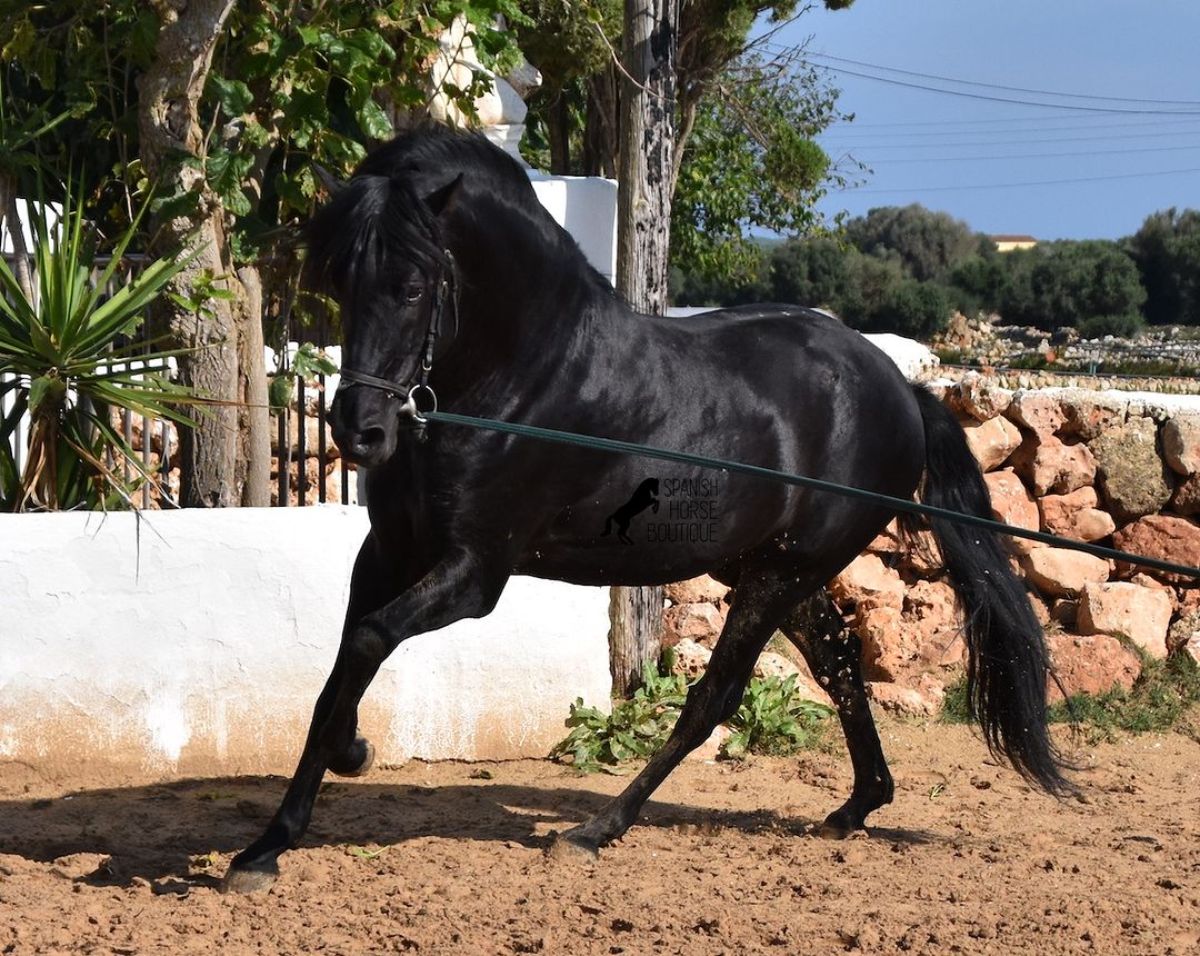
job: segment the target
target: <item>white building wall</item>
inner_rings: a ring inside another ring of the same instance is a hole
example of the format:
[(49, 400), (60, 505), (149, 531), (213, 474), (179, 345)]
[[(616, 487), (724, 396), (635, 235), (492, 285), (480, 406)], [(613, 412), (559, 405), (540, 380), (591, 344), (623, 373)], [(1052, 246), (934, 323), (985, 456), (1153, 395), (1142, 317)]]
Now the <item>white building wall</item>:
[[(368, 527), (365, 508), (323, 506), (299, 509), (237, 509), (149, 513), (138, 528), (135, 514), (0, 515), (0, 760), (17, 760), (50, 770), (84, 761), (120, 767), (190, 773), (289, 772), (302, 744), (312, 708), (336, 655), (353, 559)], [(607, 591), (515, 577), (492, 615), (409, 640), (392, 655), (367, 695), (359, 722), (383, 761), (399, 762), (411, 757), (485, 759), (542, 756), (566, 733), (563, 722), (576, 696), (603, 707), (609, 700)]]

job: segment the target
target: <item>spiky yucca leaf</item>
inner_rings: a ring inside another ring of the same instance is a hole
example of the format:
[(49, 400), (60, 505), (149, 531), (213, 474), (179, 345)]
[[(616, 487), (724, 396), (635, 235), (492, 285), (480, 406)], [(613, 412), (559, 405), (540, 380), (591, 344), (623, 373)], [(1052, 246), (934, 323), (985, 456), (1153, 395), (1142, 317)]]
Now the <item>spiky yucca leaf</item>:
[[(126, 409), (136, 414), (191, 424), (179, 406), (197, 401), (190, 391), (169, 381), (169, 360), (183, 350), (154, 350), (146, 354), (117, 342), (132, 337), (143, 324), (146, 309), (195, 255), (195, 250), (177, 258), (156, 260), (107, 294), (146, 206), (115, 245), (114, 255), (104, 270), (98, 270), (80, 199), (68, 186), (58, 227), (52, 229), (44, 202), (37, 205), (33, 225), (36, 241), (37, 294), (31, 302), (7, 264), (0, 258), (0, 377), (0, 394), (16, 391), (15, 405), (0, 421), (0, 509), (104, 507), (131, 503), (132, 490), (152, 476), (111, 424), (107, 414)], [(30, 415), (28, 451), (23, 469), (18, 475), (11, 441), (18, 420), (27, 408)], [(124, 462), (132, 468), (133, 481), (123, 480)]]

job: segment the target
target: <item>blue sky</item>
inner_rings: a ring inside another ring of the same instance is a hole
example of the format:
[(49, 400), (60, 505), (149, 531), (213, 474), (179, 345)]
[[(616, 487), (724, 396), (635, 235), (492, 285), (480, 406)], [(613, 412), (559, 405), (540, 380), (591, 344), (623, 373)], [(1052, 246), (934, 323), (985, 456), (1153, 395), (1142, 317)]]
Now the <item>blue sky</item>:
[[(821, 142), (834, 157), (847, 151), (873, 168), (860, 189), (831, 194), (821, 205), (826, 215), (844, 209), (857, 216), (876, 206), (916, 203), (949, 212), (984, 233), (1028, 233), (1040, 238), (1114, 238), (1134, 232), (1148, 213), (1171, 206), (1200, 206), (1200, 4), (1193, 0), (1007, 0), (1001, 3), (960, 0), (859, 0), (848, 10), (833, 13), (816, 8), (777, 34), (773, 42), (796, 45), (809, 37), (809, 52), (872, 65), (865, 66), (813, 56), (812, 62), (901, 81), (990, 96), (1135, 111), (1113, 112), (1055, 109), (946, 95), (839, 73), (828, 74), (841, 90), (840, 108), (856, 115), (855, 122), (829, 129)], [(1126, 102), (1007, 91), (888, 71), (882, 67), (1031, 90), (1143, 99), (1155, 102)], [(999, 186), (1048, 180), (1072, 180), (1046, 185)], [(1170, 170), (1193, 170), (1169, 175), (1150, 174)], [(1163, 115), (1154, 111), (1183, 111), (1183, 115)]]

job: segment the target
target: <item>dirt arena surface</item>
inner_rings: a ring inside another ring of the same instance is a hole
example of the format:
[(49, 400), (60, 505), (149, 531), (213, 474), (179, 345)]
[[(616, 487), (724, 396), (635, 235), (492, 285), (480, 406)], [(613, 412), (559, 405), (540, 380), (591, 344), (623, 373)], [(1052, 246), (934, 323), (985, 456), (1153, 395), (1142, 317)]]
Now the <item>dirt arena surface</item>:
[(327, 784), (305, 846), (285, 857), (282, 876), (268, 894), (222, 897), (215, 887), (232, 853), (257, 834), (283, 789), (281, 778), (150, 780), (43, 779), (26, 767), (0, 764), (0, 953), (422, 953), (701, 954), (870, 952), (1183, 954), (1200, 952), (1200, 743), (1184, 734), (1130, 738), (1086, 751), (1085, 798), (1061, 804), (1031, 792), (1014, 774), (988, 761), (977, 738), (964, 728), (888, 723), (881, 728), (897, 782), (897, 801), (874, 816), (872, 832), (841, 842), (823, 841), (808, 832), (847, 792), (848, 774), (844, 753), (730, 763), (687, 762), (660, 791), (639, 825), (591, 865), (548, 858), (549, 833), (574, 825), (624, 782), (619, 776), (580, 776), (549, 762), (423, 765), (377, 770), (362, 781)]

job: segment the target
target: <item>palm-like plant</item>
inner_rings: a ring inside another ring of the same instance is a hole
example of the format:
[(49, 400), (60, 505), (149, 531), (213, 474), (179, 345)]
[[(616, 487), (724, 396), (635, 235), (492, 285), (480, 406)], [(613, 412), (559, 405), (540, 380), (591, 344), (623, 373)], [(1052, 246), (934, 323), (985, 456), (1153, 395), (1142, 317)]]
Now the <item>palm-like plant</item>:
[[(116, 244), (107, 266), (98, 270), (93, 243), (86, 226), (81, 199), (68, 187), (57, 229), (48, 224), (44, 202), (34, 217), (36, 282), (31, 297), (5, 262), (0, 258), (0, 398), (15, 392), (9, 412), (0, 418), (0, 510), (106, 508), (132, 505), (131, 493), (139, 483), (153, 478), (112, 423), (110, 412), (116, 408), (188, 424), (177, 405), (192, 398), (187, 390), (168, 381), (168, 359), (178, 351), (143, 351), (146, 344), (126, 344), (142, 324), (146, 309), (191, 257), (157, 260), (107, 294), (142, 216), (143, 209)], [(23, 468), (18, 470), (10, 441), (20, 419), (29, 413), (28, 453)], [(123, 478), (122, 459), (131, 465), (132, 482)]]

